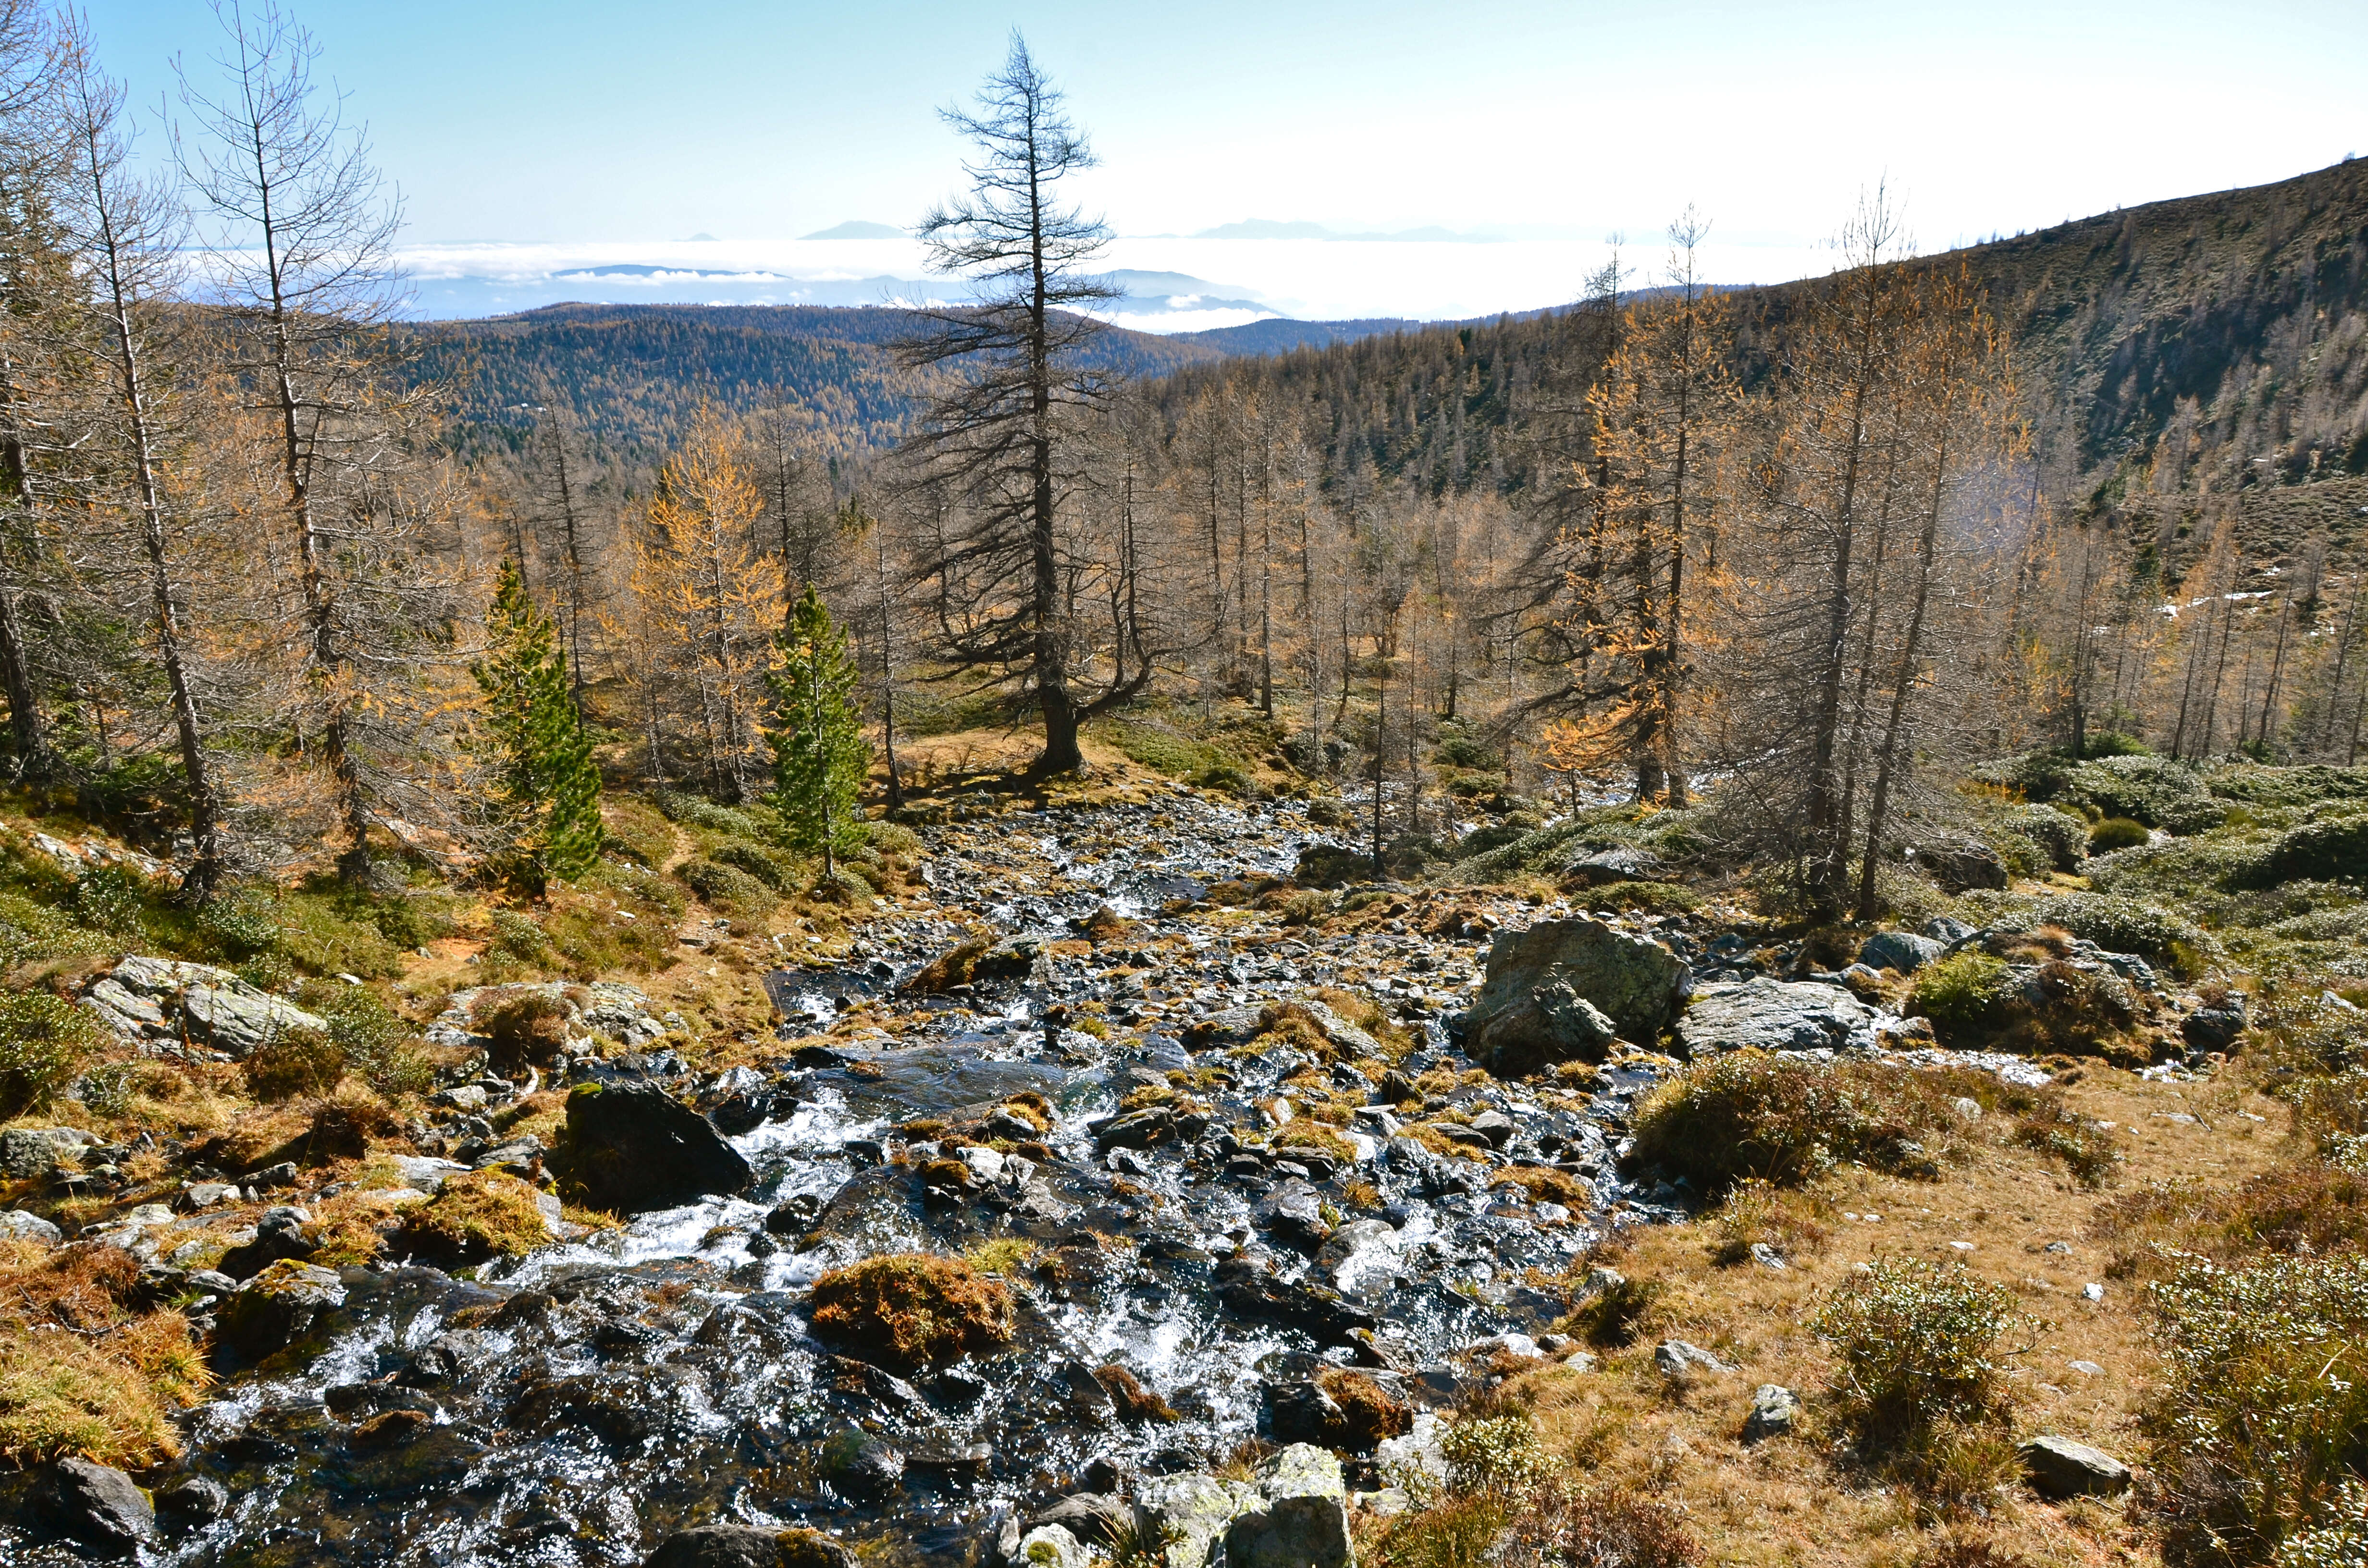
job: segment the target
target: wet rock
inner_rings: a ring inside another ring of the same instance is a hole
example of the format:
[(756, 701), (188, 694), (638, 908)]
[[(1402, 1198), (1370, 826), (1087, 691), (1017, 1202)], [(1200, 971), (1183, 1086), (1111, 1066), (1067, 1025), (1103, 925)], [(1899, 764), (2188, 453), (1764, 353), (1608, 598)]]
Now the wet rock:
[(1762, 976), (1738, 984), (1710, 986), (1696, 994), (1677, 1028), (1678, 1039), (1690, 1055), (1699, 1058), (1743, 1049), (1777, 1051), (1873, 1049), (1876, 1043), (1875, 1011), (1841, 986), (1812, 982), (1784, 982)]
[(157, 1493), (154, 1506), (165, 1517), (183, 1526), (205, 1524), (222, 1517), (230, 1509), (229, 1491), (220, 1483), (206, 1477), (188, 1477)]
[(1168, 1142), (1174, 1137), (1174, 1113), (1166, 1106), (1153, 1106), (1093, 1123), (1091, 1129), (1098, 1147), (1105, 1151), (1113, 1148), (1146, 1150)]
[(1317, 1251), (1315, 1264), (1344, 1295), (1354, 1296), (1368, 1290), (1385, 1289), (1403, 1269), (1396, 1230), (1381, 1220), (1361, 1219), (1348, 1221), (1333, 1231)]
[(906, 1455), (906, 1472), (943, 1484), (968, 1485), (985, 1480), (992, 1467), (995, 1449), (985, 1442), (965, 1443), (924, 1443)]
[(48, 1533), (68, 1539), (112, 1558), (130, 1555), (154, 1535), (154, 1513), (146, 1496), (124, 1471), (79, 1459), (66, 1459), (46, 1468), (37, 1479), (30, 1499), (32, 1517)]
[(1313, 1445), (1293, 1444), (1267, 1460), (1257, 1471), (1261, 1505), (1234, 1518), (1225, 1532), (1226, 1568), (1353, 1568), (1354, 1557), (1349, 1536), (1345, 1483), (1339, 1460)]
[(1165, 1541), (1161, 1556), (1165, 1568), (1205, 1568), (1234, 1520), (1262, 1506), (1264, 1500), (1255, 1485), (1195, 1472), (1147, 1480), (1137, 1490), (1134, 1503), (1140, 1539)]
[(1462, 1020), (1464, 1047), (1473, 1059), (1500, 1076), (1518, 1076), (1567, 1060), (1602, 1061), (1614, 1037), (1649, 1044), (1675, 1018), (1691, 983), (1688, 965), (1660, 945), (1593, 920), (1544, 921), (1524, 931), (1502, 933), (1491, 946), (1483, 989)]
[(903, 1453), (889, 1444), (854, 1428), (839, 1433), (823, 1446), (822, 1469), (836, 1488), (849, 1498), (870, 1502), (887, 1496), (901, 1487), (905, 1463)]
[(812, 1529), (780, 1531), (734, 1525), (709, 1525), (669, 1535), (643, 1562), (643, 1568), (852, 1568), (854, 1558), (844, 1547)]
[(1664, 1376), (1675, 1380), (1683, 1380), (1699, 1373), (1728, 1373), (1736, 1369), (1708, 1350), (1682, 1340), (1669, 1340), (1656, 1346), (1654, 1355), (1655, 1366)]
[(53, 1247), (62, 1244), (63, 1234), (59, 1227), (35, 1214), (20, 1210), (0, 1212), (0, 1238), (20, 1242), (30, 1242)]
[(1488, 1110), (1474, 1117), (1468, 1125), (1471, 1131), (1480, 1135), (1491, 1148), (1501, 1150), (1511, 1140), (1517, 1130), (1515, 1122), (1501, 1111)]
[(592, 1206), (624, 1214), (679, 1207), (707, 1196), (739, 1192), (753, 1179), (747, 1161), (700, 1115), (654, 1085), (623, 1083), (580, 1085), (569, 1095), (565, 1133), (551, 1162), (563, 1178), (579, 1187)]
[(1106, 1546), (1114, 1544), (1133, 1523), (1133, 1510), (1116, 1495), (1084, 1492), (1061, 1498), (1025, 1520), (1024, 1530), (1030, 1534), (1047, 1528), (1059, 1528), (1079, 1542)]
[(1801, 1402), (1794, 1392), (1782, 1385), (1765, 1384), (1757, 1390), (1742, 1428), (1743, 1440), (1748, 1446), (1794, 1431), (1802, 1411)]
[(221, 1344), (250, 1360), (260, 1360), (309, 1335), (318, 1323), (345, 1303), (346, 1292), (337, 1273), (298, 1261), (274, 1262), (231, 1294), (219, 1310), (218, 1330)]
[(1883, 931), (1871, 936), (1862, 945), (1857, 961), (1873, 970), (1892, 970), (1903, 974), (1910, 974), (1941, 956), (1947, 948), (1945, 943), (1933, 937), (1900, 931)]
[(303, 1233), (304, 1211), (289, 1206), (278, 1206), (266, 1211), (257, 1222), (255, 1239), (226, 1250), (220, 1262), (220, 1271), (236, 1280), (249, 1279), (275, 1262), (310, 1258), (318, 1249), (318, 1244)]
[(1213, 1273), (1221, 1304), (1237, 1316), (1261, 1319), (1304, 1329), (1326, 1345), (1352, 1344), (1357, 1330), (1371, 1332), (1376, 1325), (1373, 1314), (1326, 1289), (1305, 1283), (1279, 1281), (1254, 1258), (1238, 1256), (1222, 1260)]
[(1295, 1177), (1286, 1179), (1255, 1207), (1255, 1221), (1270, 1232), (1278, 1242), (1304, 1252), (1315, 1252), (1332, 1233), (1332, 1226), (1322, 1217), (1322, 1197), (1309, 1182)]
[(2128, 1490), (2133, 1481), (2130, 1467), (2100, 1449), (2062, 1437), (2043, 1435), (2019, 1445), (2018, 1453), (2025, 1475), (2033, 1490), (2045, 1498), (2061, 1499), (2086, 1495), (2114, 1497)]

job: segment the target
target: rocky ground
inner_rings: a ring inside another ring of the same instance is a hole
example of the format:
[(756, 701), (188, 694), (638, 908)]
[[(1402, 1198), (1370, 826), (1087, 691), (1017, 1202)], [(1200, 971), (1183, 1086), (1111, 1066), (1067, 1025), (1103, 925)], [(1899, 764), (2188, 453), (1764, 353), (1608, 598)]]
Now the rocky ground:
[[(874, 910), (825, 961), (786, 962), (765, 979), (782, 1021), (779, 1042), (723, 1071), (694, 1071), (657, 1043), (678, 1022), (629, 984), (509, 986), (546, 998), (554, 1037), (538, 1062), (478, 1029), (480, 997), (462, 991), (429, 1038), (474, 1050), (405, 1134), (420, 1152), (323, 1190), (296, 1164), (225, 1173), (180, 1150), (108, 1147), (70, 1128), (9, 1131), (0, 1147), (9, 1176), (103, 1196), (143, 1153), (168, 1168), (176, 1192), (90, 1226), (214, 1337), (222, 1383), (187, 1419), (184, 1457), (148, 1477), (155, 1512), (101, 1476), (19, 1479), (30, 1529), (0, 1529), (15, 1562), (66, 1562), (136, 1537), (157, 1562), (636, 1562), (673, 1532), (720, 1520), (811, 1524), (930, 1561), (1058, 1560), (1164, 1530), (1167, 1568), (1225, 1562), (1326, 1568), (1349, 1560), (1349, 1511), (1405, 1507), (1406, 1482), (1442, 1469), (1434, 1412), (1536, 1365), (1588, 1366), (1592, 1353), (1556, 1325), (1620, 1277), (1586, 1261), (1607, 1240), (1695, 1212), (1702, 1194), (1622, 1160), (1636, 1102), (1679, 1065), (1742, 1048), (1964, 1065), (2030, 1084), (2048, 1075), (2021, 1058), (1941, 1051), (1925, 1021), (1898, 1016), (1902, 975), (1988, 937), (1961, 922), (1878, 936), (1857, 962), (1829, 971), (1727, 913), (1590, 912), (1586, 896), (1372, 886), (1310, 926), (1286, 879), (1329, 835), (1298, 802), (1235, 803), (1175, 786), (1155, 799), (1019, 809), (924, 829), (923, 893)], [(905, 1252), (962, 1256), (1010, 1292), (1008, 1344), (943, 1366), (863, 1358), (816, 1334), (809, 1288), (830, 1269)], [(87, 1003), (154, 1051), (238, 1057), (304, 1018), (293, 1005), (219, 971), (135, 958), (88, 982)], [(530, 1247), (438, 1259), (403, 1216), (466, 1194), (484, 1172), (574, 1181), (592, 1208), (533, 1200)], [(2160, 1024), (2165, 1074), (2182, 1077), (2217, 1040), (2145, 960), (2079, 941), (2052, 959)], [(406, 1260), (338, 1266), (340, 1230), (362, 1222), (411, 1240)], [(0, 1221), (35, 1245), (73, 1241), (30, 1212)], [(1679, 1378), (1718, 1355), (1672, 1339)], [(1775, 1388), (1762, 1424), (1789, 1421)]]

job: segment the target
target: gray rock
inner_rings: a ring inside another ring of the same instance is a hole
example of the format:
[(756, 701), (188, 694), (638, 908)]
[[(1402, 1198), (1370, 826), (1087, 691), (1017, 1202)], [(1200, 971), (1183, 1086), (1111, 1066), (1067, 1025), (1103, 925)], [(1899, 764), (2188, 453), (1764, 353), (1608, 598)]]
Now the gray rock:
[(230, 1497), (227, 1488), (220, 1483), (205, 1477), (188, 1477), (156, 1494), (156, 1506), (163, 1513), (186, 1524), (202, 1524), (220, 1517), (229, 1510)]
[(1337, 1228), (1317, 1250), (1315, 1264), (1328, 1275), (1335, 1288), (1345, 1295), (1355, 1296), (1386, 1289), (1401, 1273), (1403, 1267), (1397, 1232), (1383, 1221), (1369, 1219), (1349, 1221)]
[(703, 1117), (654, 1085), (636, 1083), (578, 1085), (568, 1096), (566, 1131), (550, 1164), (564, 1179), (580, 1188), (592, 1206), (628, 1214), (680, 1207), (706, 1196), (739, 1193), (754, 1176), (747, 1161)]
[(1773, 1051), (1873, 1049), (1877, 1041), (1875, 1011), (1842, 987), (1814, 982), (1784, 982), (1762, 976), (1738, 984), (1710, 986), (1696, 994), (1677, 1027), (1677, 1037), (1690, 1056), (1700, 1058), (1747, 1048)]
[(1095, 1493), (1082, 1493), (1062, 1497), (1026, 1519), (1023, 1528), (1028, 1533), (1048, 1527), (1058, 1527), (1082, 1543), (1110, 1546), (1133, 1523), (1133, 1511), (1117, 1496)]
[(1904, 857), (1932, 878), (1945, 892), (1954, 894), (1978, 889), (2002, 890), (2009, 886), (2009, 877), (2004, 859), (1995, 848), (1978, 840), (1961, 838), (1937, 838), (1905, 849)]
[(1443, 1490), (1449, 1482), (1449, 1469), (1442, 1446), (1445, 1426), (1435, 1412), (1425, 1411), (1416, 1414), (1411, 1430), (1402, 1437), (1387, 1438), (1375, 1447), (1374, 1468), (1386, 1483), (1429, 1493)]
[(1269, 1230), (1278, 1241), (1309, 1254), (1317, 1251), (1332, 1233), (1332, 1227), (1322, 1218), (1322, 1197), (1307, 1181), (1293, 1176), (1285, 1180), (1256, 1206), (1254, 1212), (1257, 1222)]
[(851, 1427), (837, 1434), (822, 1446), (822, 1467), (837, 1489), (850, 1498), (870, 1503), (893, 1493), (902, 1485), (905, 1461), (903, 1453), (887, 1443)]
[(1883, 931), (1871, 936), (1862, 946), (1859, 955), (1859, 962), (1873, 970), (1891, 970), (1908, 975), (1941, 956), (1947, 944), (1930, 937), (1900, 931)]
[(45, 1176), (62, 1166), (77, 1164), (80, 1149), (98, 1142), (92, 1134), (72, 1128), (17, 1129), (0, 1133), (0, 1175), (21, 1179)]
[(1482, 990), (1463, 1019), (1464, 1048), (1473, 1058), (1500, 1076), (1518, 1076), (1568, 1059), (1602, 1061), (1615, 1037), (1649, 1045), (1676, 1017), (1691, 984), (1686, 963), (1656, 943), (1593, 920), (1543, 921), (1524, 931), (1503, 933), (1492, 943)]
[(2018, 1453), (2026, 1477), (2034, 1491), (2052, 1500), (2083, 1495), (2117, 1496), (2130, 1488), (2133, 1474), (2127, 1465), (2099, 1449), (2064, 1437), (2042, 1435), (2019, 1445)]
[(0, 1235), (15, 1241), (29, 1241), (51, 1246), (60, 1245), (63, 1241), (63, 1234), (59, 1227), (37, 1215), (21, 1210), (0, 1212)]
[(1489, 1110), (1474, 1117), (1470, 1124), (1471, 1129), (1486, 1139), (1491, 1147), (1500, 1149), (1511, 1139), (1517, 1130), (1515, 1122), (1502, 1111)]
[(1161, 1553), (1164, 1568), (1206, 1568), (1233, 1520), (1261, 1506), (1264, 1501), (1256, 1487), (1240, 1482), (1221, 1480), (1201, 1472), (1146, 1480), (1137, 1489), (1134, 1502), (1140, 1540), (1166, 1541)]
[(1708, 1350), (1682, 1340), (1670, 1340), (1656, 1346), (1654, 1357), (1656, 1366), (1667, 1378), (1684, 1379), (1698, 1373), (1728, 1373), (1736, 1369)]
[(1233, 1519), (1225, 1533), (1225, 1568), (1354, 1568), (1354, 1555), (1349, 1534), (1345, 1483), (1339, 1460), (1312, 1444), (1293, 1444), (1270, 1458), (1257, 1472), (1262, 1505)]
[(343, 1305), (346, 1296), (340, 1276), (328, 1268), (285, 1259), (271, 1265), (228, 1296), (220, 1312), (218, 1332), (221, 1343), (243, 1357), (258, 1361), (305, 1337), (322, 1319)]
[[(97, 982), (85, 994), (109, 1020), (150, 1039), (185, 1030), (190, 1038), (237, 1058), (295, 1029), (326, 1031), (325, 1020), (216, 967), (135, 955), (122, 960), (104, 981)], [(162, 1022), (161, 1027), (147, 1021), (152, 1011)]]
[(110, 1557), (129, 1556), (154, 1535), (154, 1512), (142, 1491), (121, 1471), (79, 1459), (64, 1459), (47, 1468), (38, 1478), (31, 1499), (33, 1516), (47, 1531), (75, 1541)]
[(1089, 1568), (1090, 1558), (1085, 1548), (1063, 1527), (1052, 1525), (1025, 1532), (1021, 1538), (1013, 1562), (1021, 1568)]
[(1590, 851), (1568, 861), (1563, 872), (1565, 882), (1588, 888), (1622, 881), (1656, 880), (1666, 873), (1666, 861), (1654, 853), (1629, 846)]
[(1772, 1437), (1790, 1434), (1794, 1430), (1802, 1411), (1800, 1400), (1794, 1392), (1782, 1385), (1763, 1384), (1757, 1390), (1743, 1426), (1743, 1441), (1749, 1446)]

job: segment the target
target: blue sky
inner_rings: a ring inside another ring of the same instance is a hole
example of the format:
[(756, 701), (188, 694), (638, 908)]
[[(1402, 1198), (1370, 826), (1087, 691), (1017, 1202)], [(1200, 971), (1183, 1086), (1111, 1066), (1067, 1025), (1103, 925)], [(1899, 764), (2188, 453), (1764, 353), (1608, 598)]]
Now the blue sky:
[[(956, 182), (959, 150), (932, 110), (969, 92), (1019, 25), (1105, 156), (1084, 196), (1127, 234), (1183, 233), (1244, 218), (1307, 219), (1354, 229), (1428, 225), (1577, 240), (1620, 229), (1645, 243), (1689, 200), (1714, 217), (1721, 240), (1790, 256), (1831, 233), (1864, 184), (1888, 177), (1926, 249), (2144, 200), (2284, 177), (2368, 149), (2368, 35), (2358, 0), (2051, 4), (837, 4), (593, 0), (295, 0), (407, 204), (414, 241), (615, 242), (780, 239), (854, 218), (905, 224)], [(150, 107), (165, 93), (175, 51), (201, 72), (216, 34), (204, 0), (100, 0), (92, 17), (106, 63)]]

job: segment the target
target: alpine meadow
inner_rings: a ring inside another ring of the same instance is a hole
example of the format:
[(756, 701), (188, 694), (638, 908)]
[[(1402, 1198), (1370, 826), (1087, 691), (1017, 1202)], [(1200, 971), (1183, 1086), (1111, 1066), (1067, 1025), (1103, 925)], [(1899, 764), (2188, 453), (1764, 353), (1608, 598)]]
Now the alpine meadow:
[[(2362, 47), (2335, 17), (2289, 86), (2252, 79), (2262, 29), (2231, 6), (2081, 23), (2015, 3), (1978, 39), (1915, 8), (1776, 6), (1701, 26), (1679, 71), (1676, 22), (1495, 0), (1466, 16), (1076, 17), (1023, 4), (1026, 31), (929, 0), (862, 19), (806, 4), (666, 19), (610, 3), (459, 17), (282, 0), (0, 1), (0, 1559), (29, 1565), (715, 1568), (2320, 1568), (2368, 1549), (2368, 161), (2021, 229), (2052, 195), (2294, 155)], [(2225, 48), (2224, 142), (2165, 154), (2129, 125)], [(1997, 48), (2097, 89), (2044, 126), (1958, 91)], [(1989, 239), (1928, 248), (1904, 167), (2007, 204)], [(1574, 258), (1550, 295), (1464, 320), (1431, 305), (1535, 254)], [(1663, 222), (1597, 243), (1592, 210), (1515, 213), (1504, 191), (1622, 212), (1645, 186)], [(802, 239), (640, 240), (708, 208), (789, 233)], [(1326, 320), (1291, 307), (1382, 278), (1408, 313)], [(1314, 215), (1167, 232), (1281, 199)]]

